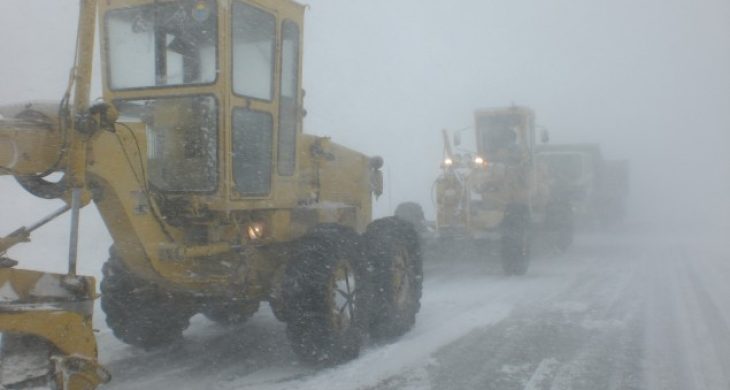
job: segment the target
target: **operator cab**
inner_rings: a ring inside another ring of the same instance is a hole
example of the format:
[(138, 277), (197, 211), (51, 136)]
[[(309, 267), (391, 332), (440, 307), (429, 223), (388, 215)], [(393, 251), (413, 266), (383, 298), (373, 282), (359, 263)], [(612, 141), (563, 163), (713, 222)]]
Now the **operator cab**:
[(475, 128), (478, 154), (491, 162), (513, 163), (519, 162), (523, 154), (528, 154), (534, 144), (534, 115), (530, 109), (519, 107), (512, 107), (508, 109), (485, 110), (479, 111), (475, 114)]
[(120, 113), (120, 121), (142, 137), (149, 186), (158, 193), (206, 196), (209, 204), (222, 209), (230, 202), (253, 202), (248, 206), (265, 208), (273, 198), (286, 199), (296, 184), (298, 138), (301, 131), (301, 35), (304, 7), (289, 0), (108, 0), (101, 2), (100, 24), (105, 100), (113, 102)]

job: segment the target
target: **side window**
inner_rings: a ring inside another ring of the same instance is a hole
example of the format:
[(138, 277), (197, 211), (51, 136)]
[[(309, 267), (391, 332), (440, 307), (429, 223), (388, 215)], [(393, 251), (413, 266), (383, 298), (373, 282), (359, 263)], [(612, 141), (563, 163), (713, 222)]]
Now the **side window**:
[(217, 102), (212, 96), (188, 96), (184, 97), (169, 97), (139, 100), (119, 100), (114, 102), (120, 113), (121, 121), (129, 123), (142, 123), (146, 126), (147, 140), (147, 169), (150, 183), (162, 191), (179, 192), (206, 192), (215, 190), (218, 182)]
[(298, 101), (299, 69), (299, 28), (294, 22), (285, 21), (282, 26), (282, 54), (279, 117), (277, 168), (279, 174), (285, 176), (293, 175), (296, 162), (296, 142)]
[(236, 190), (242, 195), (249, 196), (261, 196), (269, 194), (271, 189), (273, 129), (273, 117), (267, 113), (238, 108), (234, 110), (232, 123), (233, 127), (233, 177)]
[(157, 2), (151, 4), (111, 10), (106, 14), (105, 25), (110, 84), (111, 89), (145, 88), (179, 85), (205, 84), (215, 82), (217, 75), (217, 9), (214, 0), (197, 1), (194, 6), (191, 2)]
[(232, 23), (233, 35), (233, 87), (234, 93), (253, 98), (265, 100), (271, 100), (273, 91), (274, 55), (276, 21), (274, 15), (268, 13), (255, 7), (236, 1), (233, 6), (233, 19)]

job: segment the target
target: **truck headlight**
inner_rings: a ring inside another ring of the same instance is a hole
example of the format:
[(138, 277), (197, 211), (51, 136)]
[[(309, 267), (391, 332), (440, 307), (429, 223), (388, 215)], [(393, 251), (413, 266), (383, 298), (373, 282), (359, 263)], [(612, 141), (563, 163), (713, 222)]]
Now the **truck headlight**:
[(250, 224), (247, 229), (247, 231), (248, 235), (251, 240), (256, 240), (262, 238), (264, 233), (264, 224), (260, 222), (257, 222)]
[(474, 158), (473, 162), (475, 166), (480, 167), (487, 167), (488, 161), (483, 158), (479, 156), (478, 156)]
[(448, 167), (453, 165), (453, 160), (450, 158), (445, 158), (443, 162), (444, 165)]

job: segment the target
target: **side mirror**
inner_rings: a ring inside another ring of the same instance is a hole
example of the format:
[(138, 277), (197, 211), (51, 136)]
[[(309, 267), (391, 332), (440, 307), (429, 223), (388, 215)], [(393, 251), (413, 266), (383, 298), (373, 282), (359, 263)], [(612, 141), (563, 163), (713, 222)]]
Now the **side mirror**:
[(549, 133), (547, 129), (542, 129), (540, 134), (540, 138), (542, 143), (545, 144), (549, 143), (550, 137), (549, 138)]
[(306, 96), (306, 90), (302, 88), (301, 91), (301, 106), (300, 104), (298, 108), (299, 110), (300, 118), (303, 118), (302, 119), (306, 117), (308, 113), (306, 109), (304, 107), (304, 102), (303, 104), (304, 99)]

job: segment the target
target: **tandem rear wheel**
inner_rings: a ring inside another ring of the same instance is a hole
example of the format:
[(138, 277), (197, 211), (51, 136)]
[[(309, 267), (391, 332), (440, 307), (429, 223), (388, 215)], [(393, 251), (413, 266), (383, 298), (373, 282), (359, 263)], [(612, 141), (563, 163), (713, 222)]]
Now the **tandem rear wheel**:
[(375, 221), (369, 225), (365, 234), (361, 237), (351, 229), (340, 225), (322, 225), (292, 244), (291, 259), (285, 273), (282, 291), (288, 335), (293, 350), (302, 361), (315, 365), (332, 365), (353, 359), (358, 356), (361, 345), (368, 335), (377, 340), (394, 338), (406, 332), (413, 326), (420, 304), (422, 281), (422, 266), (418, 237), (413, 227), (406, 222), (391, 217)]

